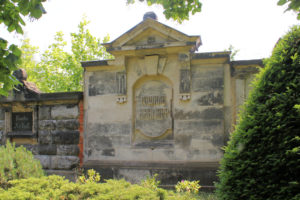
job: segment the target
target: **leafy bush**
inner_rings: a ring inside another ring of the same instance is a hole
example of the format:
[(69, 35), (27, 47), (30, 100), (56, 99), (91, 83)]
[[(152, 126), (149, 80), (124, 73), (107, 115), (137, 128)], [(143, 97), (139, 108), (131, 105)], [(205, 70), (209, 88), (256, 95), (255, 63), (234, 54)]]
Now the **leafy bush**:
[(160, 184), (160, 180), (159, 182), (157, 179), (158, 174), (154, 174), (154, 176), (153, 177), (147, 176), (147, 178), (146, 179), (141, 181), (140, 185), (144, 187), (149, 188), (155, 190), (157, 190)]
[(240, 116), (240, 121), (232, 135), (225, 149), (224, 159), (222, 159), (219, 174), (220, 182), (217, 186), (217, 191), (219, 199), (224, 200), (238, 200), (243, 199), (268, 200), (299, 199), (300, 195), (300, 160), (299, 156), (300, 142), (300, 114), (297, 108), (300, 103), (300, 26), (294, 26), (288, 34), (281, 39), (274, 49), (271, 58), (267, 60), (265, 68), (259, 75), (253, 85), (253, 89), (248, 99)]
[(185, 192), (197, 194), (201, 186), (199, 185), (199, 181), (194, 181), (182, 180), (180, 183), (179, 181), (175, 187), (176, 191), (179, 192)]
[[(84, 184), (78, 183), (72, 183), (60, 176), (52, 175), (52, 176), (37, 178), (33, 178), (14, 180), (10, 181), (10, 186), (5, 190), (0, 191), (0, 199), (13, 200), (20, 199), (37, 200), (50, 199), (57, 200), (61, 199), (66, 200), (92, 199), (103, 200), (135, 200), (139, 199), (148, 200), (190, 200), (197, 199), (186, 193), (180, 194), (176, 193), (159, 188), (155, 190), (138, 185), (129, 183), (124, 180), (108, 180), (104, 183), (88, 182)], [(163, 191), (164, 195), (160, 195)]]
[(44, 175), (40, 162), (34, 158), (31, 152), (27, 150), (22, 146), (16, 148), (14, 144), (9, 143), (11, 142), (7, 142), (6, 146), (0, 146), (0, 187), (4, 187), (3, 188), (7, 187), (8, 181), (11, 180), (32, 177), (40, 177)]
[(101, 178), (100, 174), (95, 171), (96, 170), (91, 169), (87, 171), (89, 172), (88, 173), (87, 176), (83, 175), (79, 177), (78, 176), (77, 182), (81, 184), (92, 183), (96, 183), (100, 181), (100, 176)]

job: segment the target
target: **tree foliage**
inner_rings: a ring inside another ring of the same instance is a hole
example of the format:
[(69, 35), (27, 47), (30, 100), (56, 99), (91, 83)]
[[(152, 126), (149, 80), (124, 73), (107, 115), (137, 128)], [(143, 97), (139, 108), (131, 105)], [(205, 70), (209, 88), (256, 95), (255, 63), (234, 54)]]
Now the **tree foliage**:
[[(28, 16), (31, 18), (36, 19), (40, 18), (45, 11), (42, 4), (46, 0), (0, 0), (0, 24), (4, 24), (4, 25), (10, 33), (14, 31), (19, 34), (23, 34), (23, 30), (22, 26), (26, 25), (24, 21), (23, 17)], [(16, 45), (13, 44), (9, 45), (7, 40), (0, 38), (0, 95), (8, 95), (8, 91), (12, 89), (14, 85), (18, 83), (18, 82), (14, 76), (12, 76), (12, 72), (17, 69), (17, 65), (21, 62), (20, 58), (21, 56), (21, 52)]]
[(281, 39), (274, 49), (271, 57), (266, 62), (265, 68), (259, 75), (253, 85), (253, 89), (240, 116), (240, 121), (235, 130), (232, 134), (230, 140), (225, 148), (224, 158), (222, 159), (219, 174), (220, 182), (217, 186), (218, 195), (221, 200), (235, 200), (246, 199), (265, 200), (300, 199), (300, 114), (299, 110), (300, 98), (300, 26), (294, 26), (288, 34)]
[(74, 33), (71, 33), (71, 52), (66, 51), (67, 43), (63, 38), (64, 34), (61, 32), (57, 32), (54, 38), (54, 43), (50, 45), (46, 51), (41, 56), (41, 61), (39, 62), (34, 61), (32, 54), (37, 54), (37, 48), (30, 45), (28, 40), (25, 40), (21, 48), (24, 56), (22, 57), (23, 63), (18, 67), (23, 68), (27, 71), (29, 81), (35, 82), (39, 89), (44, 92), (57, 92), (78, 91), (82, 91), (83, 79), (83, 70), (80, 63), (81, 61), (85, 61), (101, 59), (108, 59), (113, 57), (106, 52), (104, 47), (100, 44), (110, 41), (108, 35), (102, 40), (91, 35), (90, 31), (86, 28), (89, 23), (85, 18), (78, 24), (78, 31)]
[(297, 13), (297, 19), (300, 20), (300, 1), (298, 0), (279, 0), (277, 4), (280, 6), (287, 4), (288, 6), (289, 7), (285, 10), (288, 11), (292, 10)]
[[(166, 18), (168, 19), (172, 18), (172, 19), (181, 23), (185, 20), (188, 20), (190, 14), (194, 14), (201, 11), (201, 7), (202, 5), (199, 0), (183, 0), (177, 1), (179, 0), (174, 1), (164, 0), (138, 0), (144, 2), (145, 2), (150, 6), (154, 4), (158, 4), (163, 6), (164, 12), (163, 12)], [(135, 3), (135, 0), (127, 0), (127, 3), (130, 4)]]

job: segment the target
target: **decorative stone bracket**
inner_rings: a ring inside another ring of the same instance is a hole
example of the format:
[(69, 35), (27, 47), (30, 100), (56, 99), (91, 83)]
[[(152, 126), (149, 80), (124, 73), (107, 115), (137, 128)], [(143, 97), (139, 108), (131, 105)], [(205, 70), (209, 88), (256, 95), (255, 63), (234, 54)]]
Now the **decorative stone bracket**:
[(127, 102), (127, 97), (125, 96), (118, 96), (116, 102), (120, 104), (123, 104)]
[(191, 94), (189, 93), (185, 93), (187, 94), (181, 94), (179, 95), (179, 99), (182, 101), (189, 101), (191, 98)]
[(116, 102), (120, 104), (126, 103), (127, 99), (126, 95), (127, 93), (127, 84), (126, 84), (127, 82), (126, 71), (121, 71), (123, 72), (117, 72), (116, 75), (117, 91), (118, 96), (117, 97)]

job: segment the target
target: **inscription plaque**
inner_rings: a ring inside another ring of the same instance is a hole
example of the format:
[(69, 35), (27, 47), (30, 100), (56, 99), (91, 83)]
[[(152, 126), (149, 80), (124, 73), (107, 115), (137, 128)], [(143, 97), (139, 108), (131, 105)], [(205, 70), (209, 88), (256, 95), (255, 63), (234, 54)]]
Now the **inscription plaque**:
[(12, 131), (32, 131), (33, 120), (32, 113), (33, 112), (14, 112), (16, 113), (12, 113)]
[(172, 89), (169, 85), (162, 81), (146, 81), (141, 87), (136, 90), (135, 97), (135, 128), (136, 132), (144, 135), (150, 137), (158, 137), (168, 133), (172, 132), (172, 119), (171, 114), (172, 114), (171, 110), (172, 100)]

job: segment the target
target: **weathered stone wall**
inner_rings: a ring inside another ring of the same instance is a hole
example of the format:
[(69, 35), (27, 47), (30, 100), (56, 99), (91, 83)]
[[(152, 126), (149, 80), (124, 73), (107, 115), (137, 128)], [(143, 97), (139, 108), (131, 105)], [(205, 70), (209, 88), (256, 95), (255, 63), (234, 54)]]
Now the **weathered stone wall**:
[(233, 61), (232, 64), (232, 83), (233, 81), (232, 95), (234, 98), (232, 99), (233, 103), (233, 108), (234, 112), (233, 114), (234, 122), (235, 124), (238, 119), (238, 114), (240, 111), (242, 106), (248, 97), (249, 93), (252, 88), (251, 82), (253, 81), (256, 75), (259, 71), (259, 68), (263, 67), (263, 65), (262, 60), (253, 60), (249, 61)]
[[(180, 179), (186, 178), (193, 179), (199, 178), (205, 186), (212, 185), (216, 177), (218, 163), (223, 154), (221, 148), (224, 144), (225, 138), (225, 119), (224, 102), (225, 80), (230, 80), (230, 73), (225, 74), (225, 67), (229, 67), (228, 53), (223, 53), (221, 61), (214, 61), (215, 57), (195, 58), (187, 68), (182, 66), (182, 54), (169, 54), (163, 57), (132, 57), (126, 59), (126, 67), (115, 65), (106, 65), (95, 68), (86, 68), (85, 75), (85, 125), (84, 148), (84, 168), (95, 168), (109, 178), (125, 178), (134, 182), (158, 172), (163, 185), (174, 184)], [(126, 95), (118, 94), (118, 83), (117, 74), (126, 70)], [(126, 96), (126, 102), (120, 103), (116, 100), (121, 96)], [(161, 71), (159, 62), (162, 58), (166, 60)], [(181, 96), (190, 96), (189, 100), (183, 100)], [(110, 81), (106, 81), (107, 77), (110, 77)]]
[[(80, 135), (83, 131), (82, 127), (83, 115), (82, 108), (80, 111), (80, 105), (82, 105), (82, 93), (63, 93), (41, 94), (36, 97), (15, 101), (13, 97), (1, 98), (0, 101), (0, 127), (1, 143), (4, 144), (6, 139), (16, 143), (16, 145), (22, 145), (31, 150), (35, 157), (40, 160), (43, 167), (47, 172), (49, 174), (56, 174), (63, 175), (72, 180), (74, 180), (75, 176), (74, 168), (78, 167), (80, 163)], [(16, 113), (29, 112), (27, 111), (33, 112), (33, 127), (32, 131), (34, 134), (25, 135), (21, 132), (14, 132), (11, 128), (13, 123), (11, 118), (12, 113)]]
[(78, 119), (79, 113), (79, 109), (77, 104), (71, 104), (67, 105), (44, 105), (39, 107), (39, 118), (38, 122), (39, 126), (37, 152), (36, 158), (40, 160), (42, 164), (44, 169), (59, 170), (67, 170), (72, 169), (78, 165), (79, 161), (78, 154), (79, 156), (79, 149), (78, 145), (79, 141), (79, 123)]
[(3, 137), (5, 126), (5, 114), (4, 109), (0, 107), (0, 144), (4, 143), (3, 142)]

